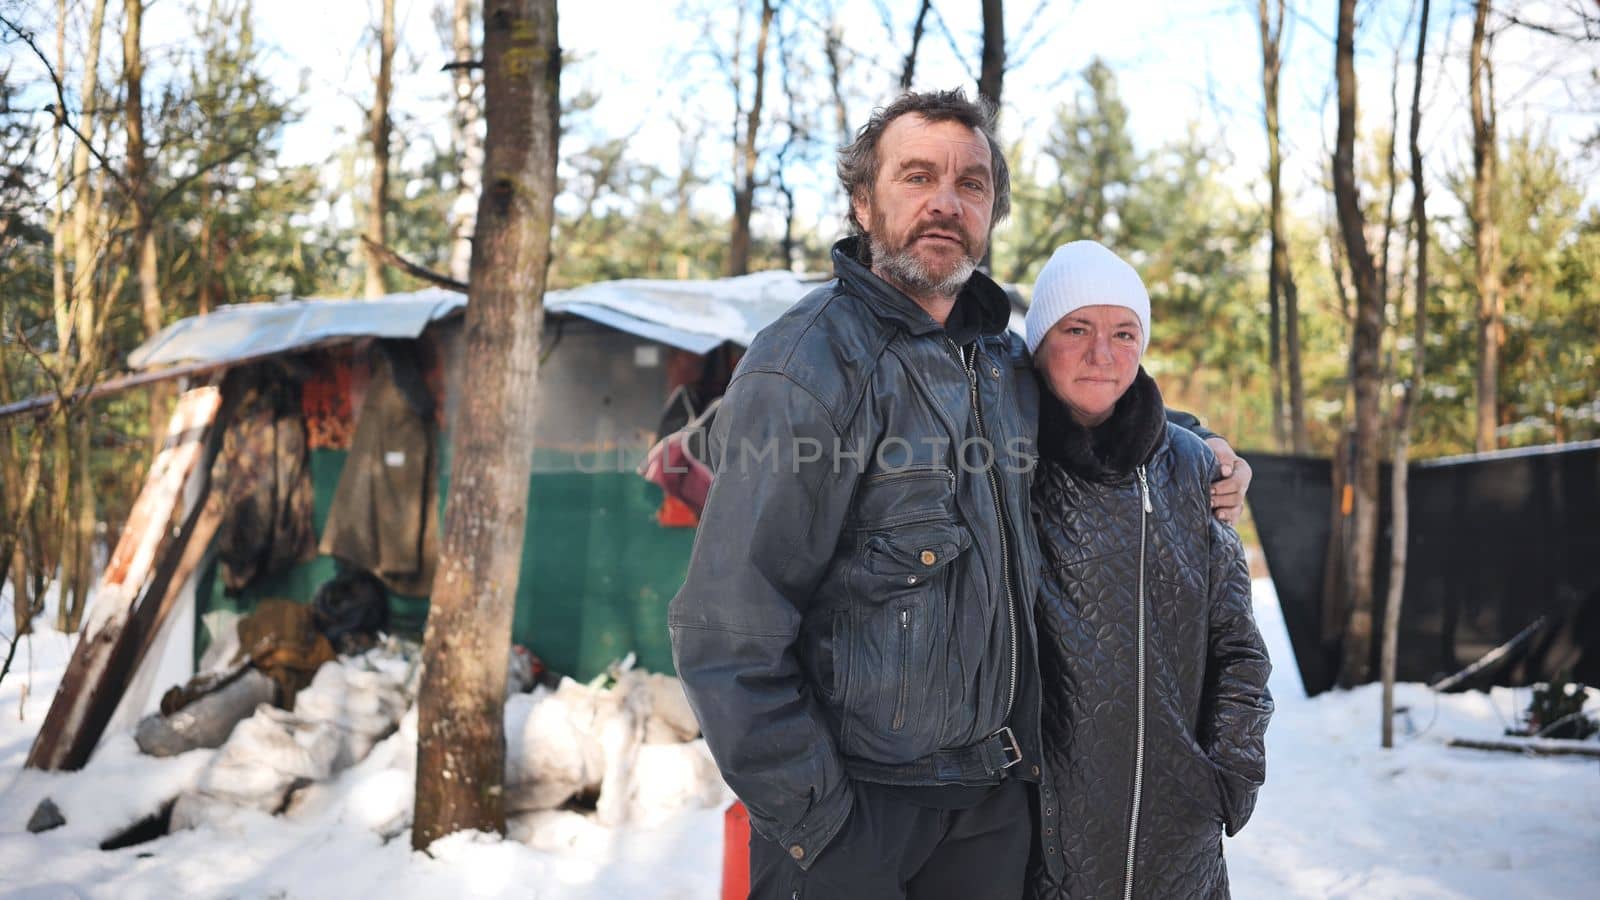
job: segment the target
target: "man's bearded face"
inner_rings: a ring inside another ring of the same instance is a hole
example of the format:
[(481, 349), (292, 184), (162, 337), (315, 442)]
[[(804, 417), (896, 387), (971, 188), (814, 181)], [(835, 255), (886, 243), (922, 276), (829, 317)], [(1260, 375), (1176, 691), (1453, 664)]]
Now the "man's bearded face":
[(955, 121), (930, 122), (914, 113), (892, 121), (879, 142), (880, 165), (877, 179), (870, 193), (854, 200), (857, 219), (866, 222), (874, 272), (912, 293), (953, 297), (970, 278), (986, 248), (994, 201), (990, 150), (984, 136)]

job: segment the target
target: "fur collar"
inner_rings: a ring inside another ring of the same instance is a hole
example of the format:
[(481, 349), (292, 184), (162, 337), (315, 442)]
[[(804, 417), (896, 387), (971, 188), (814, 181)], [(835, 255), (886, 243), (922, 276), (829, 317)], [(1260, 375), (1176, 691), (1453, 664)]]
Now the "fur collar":
[(1041, 378), (1039, 439), (1041, 456), (1062, 465), (1069, 473), (1090, 481), (1107, 483), (1125, 480), (1138, 466), (1148, 462), (1166, 439), (1165, 407), (1156, 383), (1141, 366), (1133, 383), (1119, 400), (1107, 421), (1091, 429), (1076, 423), (1064, 403), (1055, 396)]

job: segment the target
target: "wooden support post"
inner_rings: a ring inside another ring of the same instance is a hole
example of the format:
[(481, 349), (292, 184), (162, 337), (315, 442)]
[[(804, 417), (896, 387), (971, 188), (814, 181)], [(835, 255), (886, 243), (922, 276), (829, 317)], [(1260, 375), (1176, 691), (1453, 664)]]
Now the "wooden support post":
[(174, 575), (190, 554), (185, 552), (206, 505), (202, 500), (175, 533), (169, 526), (192, 471), (204, 460), (207, 441), (221, 405), (221, 390), (214, 385), (189, 390), (179, 400), (164, 441), (93, 596), (90, 615), (26, 762), (26, 767), (50, 770), (79, 769), (86, 763), (114, 711), (160, 617)]

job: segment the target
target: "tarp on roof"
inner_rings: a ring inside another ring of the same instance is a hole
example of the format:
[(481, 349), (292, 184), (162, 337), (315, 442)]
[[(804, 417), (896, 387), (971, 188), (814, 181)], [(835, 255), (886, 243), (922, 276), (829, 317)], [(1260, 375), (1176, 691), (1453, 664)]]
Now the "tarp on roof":
[[(466, 303), (466, 296), (438, 288), (371, 299), (306, 299), (223, 306), (206, 316), (186, 318), (168, 327), (129, 354), (129, 368), (140, 369), (183, 363), (219, 362), (272, 355), (328, 342), (366, 337), (417, 338), (429, 323), (461, 311)], [(715, 280), (683, 281), (632, 279), (598, 283), (545, 294), (546, 314), (575, 316), (702, 355), (726, 340), (746, 347), (757, 333), (820, 283), (783, 270)]]

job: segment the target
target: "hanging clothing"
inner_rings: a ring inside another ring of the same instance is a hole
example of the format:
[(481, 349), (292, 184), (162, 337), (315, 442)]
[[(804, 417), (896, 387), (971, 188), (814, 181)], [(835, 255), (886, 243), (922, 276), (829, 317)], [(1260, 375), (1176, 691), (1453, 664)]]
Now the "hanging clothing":
[[(720, 402), (718, 397), (702, 412), (690, 419), (677, 430), (669, 433), (652, 447), (638, 470), (641, 476), (662, 488), (668, 503), (657, 516), (663, 525), (683, 524), (692, 527), (697, 524), (711, 486), (712, 472), (705, 460), (705, 439)], [(675, 512), (680, 509), (690, 514), (690, 518), (669, 520), (665, 514), (669, 509)]]
[(414, 341), (384, 340), (375, 343), (372, 375), (320, 544), (321, 552), (378, 576), (394, 592), (410, 596), (427, 596), (431, 589), (437, 553), (436, 462), (433, 398), (422, 376)]
[(234, 370), (227, 377), (223, 392), (233, 405), (212, 470), (209, 502), (220, 505), (223, 517), (215, 539), (223, 582), (229, 592), (236, 593), (258, 578), (312, 558), (316, 551), (313, 515), (313, 493), (299, 383), (278, 366), (263, 363)]

